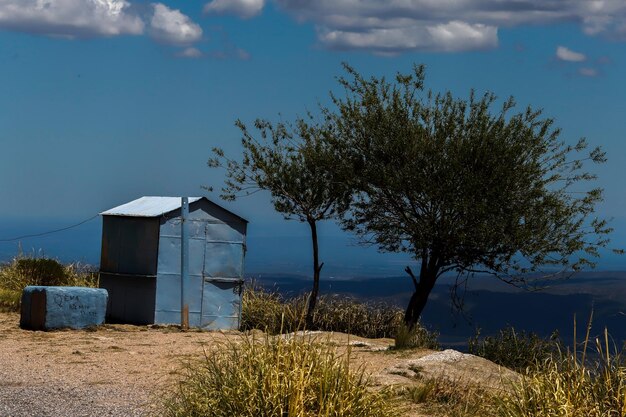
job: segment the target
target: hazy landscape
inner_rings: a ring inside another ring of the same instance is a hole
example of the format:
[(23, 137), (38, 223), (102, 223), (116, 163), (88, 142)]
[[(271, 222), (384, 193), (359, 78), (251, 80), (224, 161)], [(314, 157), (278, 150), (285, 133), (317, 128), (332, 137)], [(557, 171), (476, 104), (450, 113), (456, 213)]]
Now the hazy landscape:
[[(567, 280), (555, 281), (547, 288), (536, 292), (521, 291), (488, 276), (476, 276), (468, 282), (463, 313), (452, 307), (450, 293), (452, 278), (444, 278), (436, 286), (424, 313), (423, 322), (431, 329), (441, 333), (441, 343), (463, 349), (479, 328), (482, 335), (492, 335), (506, 326), (513, 326), (517, 329), (535, 332), (542, 336), (549, 336), (556, 329), (567, 343), (572, 342), (574, 317), (578, 320), (578, 335), (582, 334), (593, 309), (593, 333), (601, 334), (606, 326), (619, 346), (626, 340), (626, 271), (600, 270), (580, 273)], [(321, 293), (347, 295), (363, 300), (386, 303), (405, 308), (412, 292), (412, 284), (408, 275), (401, 275), (404, 267), (412, 263), (406, 255), (378, 253), (375, 248), (361, 248), (351, 239), (344, 237), (322, 236), (321, 253), (325, 264), (321, 280)], [(252, 222), (246, 257), (246, 280), (255, 281), (265, 287), (290, 297), (310, 290), (309, 242), (307, 236), (255, 236)], [(97, 218), (80, 227), (43, 237), (25, 239), (21, 244), (26, 253), (37, 253), (58, 258), (66, 262), (78, 261), (96, 266), (99, 261), (101, 220)], [(14, 222), (3, 227), (7, 235), (15, 236), (60, 228), (70, 223), (61, 221), (35, 223)], [(0, 259), (9, 261), (17, 252), (17, 242), (0, 243)], [(618, 269), (623, 257), (609, 254), (600, 266)]]

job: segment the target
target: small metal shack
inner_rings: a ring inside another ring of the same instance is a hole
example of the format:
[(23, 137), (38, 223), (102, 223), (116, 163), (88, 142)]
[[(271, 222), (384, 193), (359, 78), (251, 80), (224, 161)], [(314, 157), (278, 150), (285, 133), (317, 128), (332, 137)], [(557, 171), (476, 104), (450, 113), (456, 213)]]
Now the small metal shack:
[[(101, 213), (103, 219), (102, 246), (100, 268), (100, 287), (107, 289), (109, 296), (107, 315), (108, 321), (138, 324), (180, 324), (181, 316), (181, 197), (143, 197)], [(247, 221), (203, 197), (189, 197), (188, 236), (189, 260), (189, 281), (184, 283), (185, 304), (189, 305), (189, 326), (209, 329), (236, 329), (239, 325)]]

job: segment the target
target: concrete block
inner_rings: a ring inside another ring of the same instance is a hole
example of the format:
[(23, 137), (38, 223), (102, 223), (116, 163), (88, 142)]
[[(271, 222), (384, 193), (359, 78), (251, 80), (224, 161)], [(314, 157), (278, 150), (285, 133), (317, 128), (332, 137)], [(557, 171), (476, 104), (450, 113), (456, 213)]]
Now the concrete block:
[(28, 286), (23, 290), (21, 306), (20, 327), (33, 330), (47, 330), (65, 328), (79, 329), (103, 324), (105, 319), (108, 295), (106, 289), (78, 287), (34, 286)]

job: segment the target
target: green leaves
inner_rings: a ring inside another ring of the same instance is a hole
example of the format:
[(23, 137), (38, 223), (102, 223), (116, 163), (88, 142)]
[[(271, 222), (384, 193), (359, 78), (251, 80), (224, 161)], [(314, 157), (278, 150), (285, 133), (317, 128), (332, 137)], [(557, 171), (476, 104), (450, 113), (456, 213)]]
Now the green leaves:
[(412, 73), (397, 75), (393, 84), (381, 78), (366, 79), (346, 64), (347, 78), (338, 78), (346, 91), (346, 98), (332, 97), (337, 109), (332, 119), (336, 132), (334, 143), (351, 166), (350, 185), (355, 192), (348, 216), (344, 216), (343, 226), (386, 251), (406, 251), (435, 268), (437, 276), (449, 270), (460, 272), (488, 272), (505, 279), (524, 283), (527, 274), (547, 269), (575, 269), (594, 265), (592, 259), (599, 255), (598, 249), (609, 244), (606, 236), (610, 231), (605, 222), (592, 217), (597, 203), (602, 201), (602, 189), (585, 187), (597, 177), (586, 170), (589, 164), (606, 162), (606, 156), (599, 147), (589, 151), (585, 138), (572, 146), (562, 141), (552, 119), (542, 117), (542, 112), (531, 108), (515, 113), (516, 103), (511, 97), (496, 110), (497, 97), (490, 92), (478, 97), (472, 90), (468, 99), (456, 99), (450, 92), (436, 93), (424, 90), (424, 66), (415, 66)]
[(279, 123), (274, 124), (265, 120), (255, 120), (254, 127), (259, 136), (258, 140), (243, 122), (237, 120), (236, 125), (241, 129), (243, 154), (240, 161), (228, 159), (220, 149), (213, 149), (214, 157), (209, 160), (209, 167), (225, 167), (227, 176), (226, 182), (222, 190), (222, 197), (230, 200), (262, 190), (270, 191), (274, 208), (288, 219), (297, 219), (301, 221), (315, 221), (333, 217), (344, 209), (349, 192), (339, 176), (342, 172), (340, 168), (341, 163), (335, 150), (327, 142), (326, 137), (333, 132), (331, 126), (316, 124), (311, 117), (307, 119), (297, 119), (294, 125)]

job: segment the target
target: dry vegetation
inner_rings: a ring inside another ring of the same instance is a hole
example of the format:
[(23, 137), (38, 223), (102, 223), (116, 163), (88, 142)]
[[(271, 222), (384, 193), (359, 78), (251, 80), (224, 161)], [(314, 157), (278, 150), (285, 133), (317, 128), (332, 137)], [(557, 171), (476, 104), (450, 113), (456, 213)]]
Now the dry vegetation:
[(54, 259), (27, 255), (20, 253), (8, 263), (0, 264), (0, 311), (19, 311), (22, 290), (28, 285), (77, 286), (96, 287), (98, 283), (98, 274), (92, 266), (78, 263), (73, 263), (65, 265)]
[[(9, 312), (0, 314), (0, 415), (81, 415), (95, 410), (110, 415), (223, 416), (356, 416), (473, 417), (484, 416), (507, 417), (603, 417), (626, 416), (626, 367), (620, 349), (611, 344), (607, 331), (601, 339), (590, 338), (591, 321), (584, 341), (567, 350), (556, 336), (548, 340), (509, 328), (494, 336), (469, 340), (470, 356), (451, 351), (433, 352), (437, 336), (420, 327), (410, 331), (401, 325), (402, 311), (385, 305), (361, 303), (355, 300), (335, 297), (321, 297), (313, 328), (301, 333), (306, 298), (285, 299), (257, 288), (248, 288), (243, 297), (242, 332), (181, 332), (175, 327), (143, 326), (104, 326), (94, 331), (29, 332), (18, 329), (18, 315)], [(96, 285), (96, 277), (78, 265), (62, 265), (50, 259), (19, 257), (0, 268), (0, 306), (13, 310), (18, 306), (21, 287), (34, 284)]]

